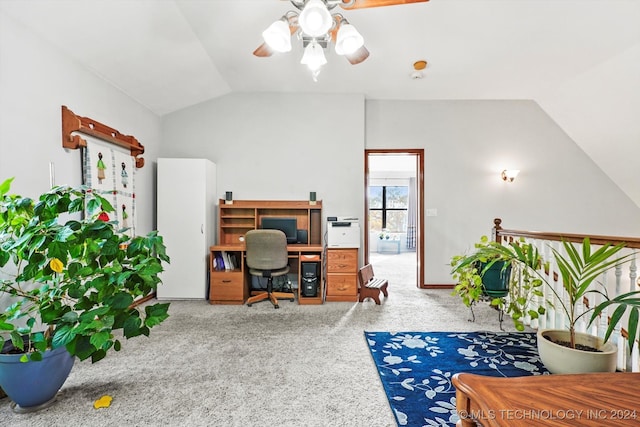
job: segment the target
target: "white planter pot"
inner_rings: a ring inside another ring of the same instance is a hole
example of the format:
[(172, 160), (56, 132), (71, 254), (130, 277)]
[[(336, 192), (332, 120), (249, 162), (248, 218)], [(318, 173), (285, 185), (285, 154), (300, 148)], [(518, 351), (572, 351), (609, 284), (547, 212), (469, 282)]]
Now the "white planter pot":
[(545, 336), (557, 341), (570, 341), (570, 335), (568, 330), (561, 330), (547, 329), (537, 331), (537, 345), (540, 358), (546, 369), (555, 374), (567, 374), (597, 372), (612, 372), (616, 371), (617, 351), (617, 346), (609, 342), (604, 343), (601, 338), (588, 334), (576, 332), (575, 337), (576, 344), (580, 344), (598, 349), (601, 352), (593, 352), (574, 349), (554, 343)]

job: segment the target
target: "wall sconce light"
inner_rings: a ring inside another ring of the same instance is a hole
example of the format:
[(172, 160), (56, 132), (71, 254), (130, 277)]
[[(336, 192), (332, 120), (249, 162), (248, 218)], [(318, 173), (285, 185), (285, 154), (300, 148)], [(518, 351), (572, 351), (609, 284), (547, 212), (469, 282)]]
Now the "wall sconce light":
[(501, 177), (503, 181), (508, 182), (513, 182), (519, 173), (521, 171), (515, 169), (507, 170), (506, 169), (501, 172)]

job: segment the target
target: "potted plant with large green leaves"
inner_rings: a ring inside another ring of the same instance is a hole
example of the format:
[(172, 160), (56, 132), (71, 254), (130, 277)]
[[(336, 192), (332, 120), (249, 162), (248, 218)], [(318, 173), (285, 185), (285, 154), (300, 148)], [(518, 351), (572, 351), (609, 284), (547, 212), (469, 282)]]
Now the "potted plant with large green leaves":
[[(557, 291), (553, 281), (554, 274), (544, 268), (549, 264), (530, 264), (525, 252), (521, 251), (521, 242), (513, 242), (508, 245), (496, 244), (484, 249), (486, 255), (492, 255), (524, 267), (529, 273), (540, 279), (555, 298), (548, 298), (543, 304), (551, 305), (565, 315), (567, 329), (548, 329), (538, 330), (538, 348), (542, 361), (551, 373), (578, 373), (608, 371), (615, 371), (616, 367), (617, 347), (608, 340), (627, 312), (627, 328), (629, 348), (633, 348), (638, 332), (638, 322), (640, 311), (640, 291), (632, 291), (610, 297), (606, 287), (598, 279), (609, 270), (631, 260), (635, 253), (620, 254), (625, 244), (605, 244), (597, 248), (592, 248), (589, 237), (583, 239), (579, 247), (568, 241), (562, 241), (562, 251), (551, 248), (563, 292)], [(589, 327), (595, 321), (610, 307), (614, 309), (603, 338), (576, 331), (577, 325), (583, 319)], [(597, 295), (600, 300), (584, 310), (580, 309), (583, 300), (590, 295)], [(528, 307), (528, 301), (523, 301), (523, 307)]]
[(474, 305), (481, 300), (489, 300), (491, 305), (500, 309), (499, 316), (500, 327), (502, 328), (503, 313), (501, 309), (503, 305), (503, 297), (508, 294), (509, 285), (511, 274), (511, 265), (501, 260), (492, 254), (485, 254), (483, 248), (492, 244), (486, 236), (482, 236), (479, 242), (474, 243), (474, 252), (453, 256), (450, 262), (452, 269), (452, 275), (456, 283), (453, 294), (460, 297), (465, 305), (470, 308), (472, 317), (469, 321), (475, 321)]
[(150, 329), (168, 318), (168, 303), (136, 305), (136, 301), (153, 293), (160, 282), (162, 262), (169, 262), (161, 236), (154, 231), (147, 235), (130, 238), (113, 223), (100, 219), (114, 210), (106, 199), (84, 188), (56, 187), (41, 195), (37, 201), (9, 193), (12, 178), (0, 183), (0, 299), (3, 306), (0, 316), (0, 385), (21, 411), (40, 408), (51, 401), (66, 379), (76, 358), (96, 362), (104, 358), (110, 350), (120, 351), (122, 339), (149, 335)]

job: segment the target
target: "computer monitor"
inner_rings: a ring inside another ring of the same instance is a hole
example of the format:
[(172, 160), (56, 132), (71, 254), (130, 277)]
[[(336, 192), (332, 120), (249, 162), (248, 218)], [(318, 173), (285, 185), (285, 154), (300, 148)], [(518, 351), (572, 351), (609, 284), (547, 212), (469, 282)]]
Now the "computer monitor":
[(274, 229), (283, 231), (286, 236), (288, 244), (293, 244), (297, 243), (297, 222), (296, 218), (276, 217), (263, 217), (261, 220), (261, 229)]

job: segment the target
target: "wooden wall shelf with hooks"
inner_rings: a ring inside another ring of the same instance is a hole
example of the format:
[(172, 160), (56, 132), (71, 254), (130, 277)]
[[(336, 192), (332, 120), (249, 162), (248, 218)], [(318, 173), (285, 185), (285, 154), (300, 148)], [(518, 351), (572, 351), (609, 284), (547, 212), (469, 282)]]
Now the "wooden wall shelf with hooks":
[(104, 141), (129, 149), (131, 154), (135, 159), (136, 167), (141, 169), (144, 165), (144, 158), (138, 157), (144, 153), (144, 146), (138, 142), (136, 138), (130, 135), (124, 135), (117, 130), (90, 118), (79, 116), (74, 113), (65, 106), (62, 106), (62, 147), (70, 149), (77, 149), (81, 147), (86, 147), (86, 141), (78, 135), (72, 135), (73, 132), (77, 132), (95, 137)]

